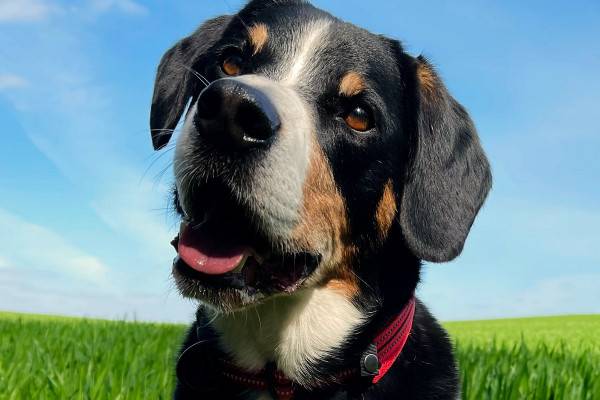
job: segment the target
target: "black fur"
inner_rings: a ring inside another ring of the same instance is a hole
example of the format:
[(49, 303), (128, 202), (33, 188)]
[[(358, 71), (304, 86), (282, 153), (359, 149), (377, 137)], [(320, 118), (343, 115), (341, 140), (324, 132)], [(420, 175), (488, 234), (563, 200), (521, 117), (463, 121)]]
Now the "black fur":
[(151, 108), (150, 125), (154, 150), (162, 149), (168, 143), (177, 124), (180, 119), (189, 100), (200, 92), (200, 83), (194, 72), (203, 61), (203, 56), (221, 36), (231, 17), (227, 16), (222, 16), (208, 21), (201, 26), (190, 36), (180, 41), (163, 56), (158, 68)]
[(468, 233), (476, 215), (483, 203), (491, 185), (491, 175), (488, 162), (481, 148), (475, 127), (465, 109), (449, 95), (444, 85), (424, 58), (419, 57), (414, 64), (420, 64), (430, 71), (434, 86), (429, 94), (427, 89), (420, 88), (415, 97), (418, 104), (416, 115), (417, 128), (413, 140), (411, 163), (405, 184), (401, 207), (401, 221), (404, 234), (410, 247), (419, 258), (436, 262), (451, 261), (461, 252)]
[[(187, 67), (193, 68), (211, 82), (222, 77), (214, 64), (223, 48), (239, 41), (245, 31), (244, 26), (259, 21), (269, 26), (271, 47), (248, 67), (254, 74), (266, 74), (287, 39), (286, 28), (315, 17), (330, 19), (336, 32), (325, 49), (319, 53), (321, 65), (306, 85), (303, 96), (314, 105), (319, 144), (330, 164), (336, 184), (346, 203), (351, 240), (359, 250), (352, 268), (359, 278), (360, 294), (353, 300), (371, 319), (351, 340), (340, 345), (334, 356), (310, 366), (316, 381), (325, 381), (342, 368), (358, 365), (360, 356), (379, 330), (394, 316), (398, 314), (413, 294), (419, 281), (421, 260), (439, 262), (451, 260), (460, 254), (471, 226), (491, 186), (490, 167), (479, 142), (476, 130), (465, 109), (450, 95), (430, 64), (424, 58), (407, 55), (399, 43), (340, 21), (304, 1), (294, 0), (254, 0), (235, 17), (223, 16), (205, 23), (192, 35), (176, 44), (163, 58), (159, 67), (151, 113), (152, 138), (156, 150), (166, 145), (189, 100), (195, 101), (203, 87)], [(331, 386), (322, 391), (298, 392), (296, 399), (456, 399), (459, 392), (458, 374), (447, 335), (423, 305), (418, 302), (412, 331), (404, 350), (388, 374), (376, 386), (359, 379), (350, 386)], [(179, 382), (175, 395), (176, 399), (217, 398), (228, 399), (241, 398), (245, 390), (220, 381), (210, 362), (220, 355), (215, 336), (200, 307), (196, 321), (190, 330), (182, 349), (202, 341), (196, 356), (187, 360), (184, 374), (190, 373), (187, 384)], [(346, 104), (337, 97), (337, 83), (348, 69), (367, 77), (371, 89), (360, 95), (363, 102), (373, 105), (376, 123), (372, 131), (358, 136), (338, 119)], [(392, 182), (399, 215), (384, 241), (379, 240), (373, 217), (387, 182)], [(418, 79), (420, 67), (427, 69), (429, 82), (424, 83)]]

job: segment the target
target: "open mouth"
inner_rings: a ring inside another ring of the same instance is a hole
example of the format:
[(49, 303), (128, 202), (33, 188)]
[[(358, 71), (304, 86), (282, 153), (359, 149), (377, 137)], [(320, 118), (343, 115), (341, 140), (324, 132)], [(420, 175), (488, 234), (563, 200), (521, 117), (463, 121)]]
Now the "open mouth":
[(311, 274), (319, 264), (321, 256), (306, 251), (286, 252), (274, 250), (279, 247), (265, 239), (258, 231), (239, 205), (221, 190), (211, 196), (213, 200), (194, 202), (202, 208), (194, 210), (196, 215), (202, 215), (202, 223), (192, 219), (182, 222), (179, 234), (172, 242), (178, 253), (173, 266), (184, 278), (196, 281), (205, 288), (220, 289), (234, 289), (243, 290), (250, 295), (258, 293), (268, 294), (280, 292), (291, 292), (298, 288)]

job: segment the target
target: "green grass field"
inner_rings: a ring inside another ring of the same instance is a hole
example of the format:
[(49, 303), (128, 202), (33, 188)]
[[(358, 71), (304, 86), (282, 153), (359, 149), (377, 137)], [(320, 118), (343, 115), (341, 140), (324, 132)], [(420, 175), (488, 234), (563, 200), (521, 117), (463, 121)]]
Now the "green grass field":
[(446, 327), (455, 341), (463, 386), (463, 397), (467, 399), (600, 399), (600, 315), (594, 316), (578, 316), (447, 323)]
[[(89, 320), (4, 313), (0, 313), (0, 399), (170, 399), (174, 378), (172, 372), (174, 353), (186, 327), (178, 325), (150, 324)], [(450, 323), (445, 324), (456, 343), (463, 384), (463, 397), (469, 399), (600, 399), (600, 316), (559, 317)]]

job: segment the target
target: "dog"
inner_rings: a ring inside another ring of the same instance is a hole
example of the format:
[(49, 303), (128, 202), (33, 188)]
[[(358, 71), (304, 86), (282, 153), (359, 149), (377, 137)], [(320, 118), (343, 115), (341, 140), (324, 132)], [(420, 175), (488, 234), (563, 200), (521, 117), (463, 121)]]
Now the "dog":
[(460, 254), (469, 231), (491, 187), (491, 171), (469, 113), (450, 95), (429, 60), (407, 54), (399, 42), (346, 23), (302, 0), (251, 0), (239, 13), (212, 18), (165, 53), (158, 68), (150, 116), (153, 145), (157, 150), (165, 147), (182, 117), (184, 121), (174, 148), (174, 206), (183, 223), (174, 244), (178, 254), (173, 265), (173, 277), (181, 294), (201, 304), (177, 360), (175, 399), (456, 399), (460, 394), (458, 371), (449, 337), (415, 295), (423, 261), (449, 262)]

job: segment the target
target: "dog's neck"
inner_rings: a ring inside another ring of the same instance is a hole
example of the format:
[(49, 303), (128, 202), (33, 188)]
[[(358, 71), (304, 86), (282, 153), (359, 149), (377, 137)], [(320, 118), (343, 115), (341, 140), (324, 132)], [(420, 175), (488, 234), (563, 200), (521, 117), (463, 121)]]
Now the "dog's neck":
[(331, 355), (333, 351), (343, 345), (366, 321), (367, 316), (360, 311), (343, 293), (326, 287), (301, 290), (291, 295), (277, 296), (257, 306), (227, 314), (218, 314), (213, 317), (212, 325), (218, 334), (221, 346), (235, 361), (240, 367), (252, 371), (260, 370), (269, 362), (275, 362), (278, 368), (291, 379), (309, 387), (312, 379), (310, 365)]

